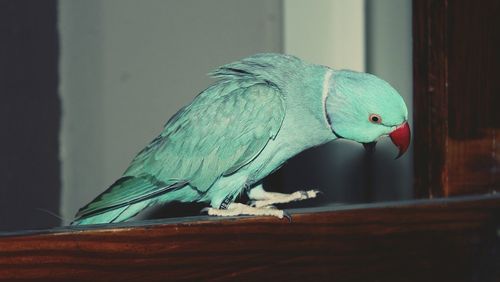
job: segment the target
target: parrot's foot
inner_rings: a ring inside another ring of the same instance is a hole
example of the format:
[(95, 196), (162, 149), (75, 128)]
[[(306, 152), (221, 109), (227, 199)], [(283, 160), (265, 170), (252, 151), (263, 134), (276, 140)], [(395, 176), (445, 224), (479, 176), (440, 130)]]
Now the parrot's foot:
[(219, 216), (223, 217), (244, 215), (265, 216), (273, 216), (277, 217), (281, 219), (285, 217), (291, 222), (291, 216), (286, 212), (282, 210), (277, 209), (273, 206), (258, 208), (239, 203), (232, 203), (228, 205), (227, 209), (217, 209), (209, 207), (210, 208), (205, 208), (201, 211), (209, 214), (207, 215)]
[(278, 204), (288, 203), (308, 199), (316, 198), (322, 191), (314, 190), (310, 190), (306, 191), (297, 191), (293, 193), (289, 194), (278, 193), (262, 191), (260, 191), (265, 193), (258, 195), (258, 198), (252, 201), (250, 205), (253, 207), (258, 208), (266, 207), (271, 205)]

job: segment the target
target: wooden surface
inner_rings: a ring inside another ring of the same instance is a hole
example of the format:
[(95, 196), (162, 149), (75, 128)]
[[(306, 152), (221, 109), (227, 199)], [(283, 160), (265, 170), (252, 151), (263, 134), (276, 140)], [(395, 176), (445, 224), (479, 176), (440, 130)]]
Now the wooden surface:
[(28, 233), (7, 234), (0, 237), (0, 281), (142, 281), (201, 280), (226, 281), (231, 280), (294, 281), (298, 280), (309, 281), (500, 281), (499, 234), (500, 196), (487, 196), (457, 200), (424, 200), (391, 205), (381, 204), (347, 207), (295, 211), (292, 223), (274, 218), (252, 218), (226, 219), (199, 217), (176, 222), (160, 221), (136, 223), (132, 226), (117, 225), (83, 228), (66, 228)]
[(466, 194), (490, 192), (500, 188), (500, 141), (500, 114), (500, 84), (497, 80), (500, 76), (500, 25), (497, 18), (500, 13), (500, 1), (494, 0), (472, 1), (461, 0), (457, 1), (448, 1), (449, 14), (448, 19), (449, 32), (448, 37), (448, 45), (449, 131), (447, 156), (448, 166), (448, 178), (449, 194)]
[(413, 0), (414, 104), (414, 134), (415, 186), (416, 196), (422, 198), (495, 192), (500, 186), (500, 147), (497, 141), (500, 136), (500, 85), (497, 81), (500, 73), (500, 26), (497, 22), (497, 16), (500, 12), (500, 1), (493, 0), (477, 1), (455, 0)]
[(414, 145), (415, 193), (418, 198), (429, 198), (442, 196), (447, 186), (446, 177), (445, 155), (446, 149), (446, 138), (448, 130), (447, 85), (447, 69), (448, 63), (446, 37), (447, 30), (446, 19), (447, 10), (446, 1), (434, 0), (413, 1), (413, 42), (414, 96), (414, 135), (413, 139)]

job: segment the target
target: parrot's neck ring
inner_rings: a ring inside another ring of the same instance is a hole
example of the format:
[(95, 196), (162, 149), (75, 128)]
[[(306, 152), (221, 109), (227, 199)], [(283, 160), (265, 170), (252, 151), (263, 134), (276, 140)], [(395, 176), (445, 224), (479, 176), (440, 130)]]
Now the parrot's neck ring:
[(330, 85), (330, 80), (333, 73), (333, 70), (329, 69), (327, 69), (324, 77), (322, 91), (322, 100), (323, 116), (325, 123), (328, 127), (329, 129), (333, 131), (327, 112), (326, 103), (328, 97)]
[(326, 124), (329, 130), (338, 138), (343, 138), (342, 136), (336, 133), (332, 125), (332, 123), (329, 116), (327, 112), (326, 104), (329, 92), (330, 86), (330, 80), (334, 70), (328, 69), (327, 70), (324, 77), (323, 83), (322, 94), (322, 98), (323, 116)]

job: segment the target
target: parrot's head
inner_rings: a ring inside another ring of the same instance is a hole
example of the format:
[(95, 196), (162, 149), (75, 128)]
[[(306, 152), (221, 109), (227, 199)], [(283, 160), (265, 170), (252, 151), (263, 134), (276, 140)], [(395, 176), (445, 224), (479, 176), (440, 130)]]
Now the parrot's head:
[(373, 149), (376, 141), (382, 136), (388, 135), (399, 150), (398, 159), (407, 149), (410, 142), (410, 129), (407, 121), (408, 115), (408, 111), (403, 99), (393, 87), (383, 80), (371, 74), (342, 70), (333, 73), (331, 82), (325, 105), (326, 114), (330, 123), (332, 130), (338, 137), (353, 140), (364, 144), (366, 149)]

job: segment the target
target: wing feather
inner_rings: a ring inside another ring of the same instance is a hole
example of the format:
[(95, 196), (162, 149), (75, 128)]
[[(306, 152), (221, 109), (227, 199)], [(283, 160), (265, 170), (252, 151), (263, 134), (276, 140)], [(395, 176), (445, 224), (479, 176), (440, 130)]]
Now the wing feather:
[(79, 210), (77, 217), (82, 217), (144, 200), (168, 192), (170, 187), (178, 188), (180, 183), (184, 185), (188, 184), (197, 190), (203, 192), (208, 190), (218, 178), (232, 174), (255, 158), (272, 138), (278, 133), (285, 115), (283, 96), (280, 90), (268, 81), (244, 78), (238, 79), (231, 77), (231, 79), (222, 80), (205, 90), (189, 105), (183, 108), (168, 121), (162, 133), (137, 155), (125, 173), (122, 181), (118, 181), (88, 205)]

